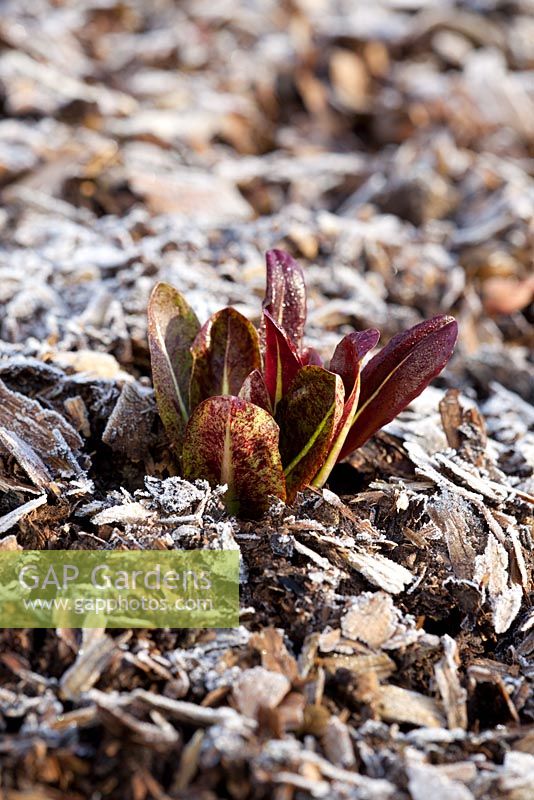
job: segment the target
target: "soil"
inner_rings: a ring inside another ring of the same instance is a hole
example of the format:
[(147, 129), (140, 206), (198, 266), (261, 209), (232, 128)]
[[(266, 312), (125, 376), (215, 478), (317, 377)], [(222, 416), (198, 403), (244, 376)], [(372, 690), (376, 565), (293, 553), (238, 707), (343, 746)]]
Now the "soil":
[[(242, 557), (240, 627), (228, 630), (3, 629), (0, 633), (0, 783), (6, 800), (233, 798), (403, 800), (530, 800), (534, 797), (534, 636), (533, 590), (534, 417), (534, 7), (531, 0), (384, 0), (372, 4), (350, 0), (251, 0), (247, 3), (161, 0), (3, 0), (0, 26), (0, 549), (239, 549)], [(327, 490), (303, 492), (291, 508), (277, 503), (259, 522), (229, 518), (217, 489), (177, 478), (151, 388), (146, 326), (146, 302), (156, 280), (169, 281), (185, 294), (201, 319), (227, 304), (258, 321), (265, 281), (264, 252), (273, 246), (289, 250), (304, 267), (309, 291), (308, 344), (329, 355), (343, 332), (378, 326), (384, 342), (405, 328), (437, 313), (453, 313), (461, 326), (458, 347), (446, 371), (401, 415), (334, 471)]]

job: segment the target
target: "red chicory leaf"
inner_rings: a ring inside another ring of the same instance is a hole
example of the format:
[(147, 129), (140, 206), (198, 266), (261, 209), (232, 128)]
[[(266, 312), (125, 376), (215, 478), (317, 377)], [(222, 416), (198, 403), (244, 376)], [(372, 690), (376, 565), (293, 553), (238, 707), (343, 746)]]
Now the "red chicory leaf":
[(265, 364), (264, 371), (265, 381), (273, 408), (275, 409), (298, 372), (302, 367), (301, 361), (292, 342), (266, 310), (264, 314), (265, 328)]
[(326, 457), (343, 412), (344, 400), (344, 392), (342, 380), (338, 375), (316, 366), (306, 366), (301, 369), (295, 378), (289, 390), (280, 403), (277, 416), (280, 427), (280, 449), (286, 482), (288, 502), (292, 502), (297, 492), (309, 484), (320, 468)]
[(380, 428), (387, 424), (424, 390), (431, 380), (441, 372), (452, 354), (458, 333), (458, 325), (453, 317), (443, 315), (435, 317), (397, 335), (377, 355), (372, 358), (362, 371), (360, 399), (354, 422), (340, 454), (340, 460), (363, 444)]
[(335, 350), (329, 366), (330, 371), (334, 372), (342, 378), (345, 390), (346, 398), (352, 392), (360, 371), (362, 358), (377, 345), (380, 335), (379, 331), (375, 329), (368, 329), (361, 332), (353, 332), (347, 335), (340, 341)]
[(375, 329), (369, 329), (362, 332), (353, 332), (344, 337), (338, 345), (330, 362), (330, 370), (340, 376), (343, 382), (345, 393), (345, 401), (342, 416), (337, 427), (334, 438), (325, 461), (313, 481), (313, 485), (319, 488), (324, 485), (337, 461), (346, 438), (352, 426), (357, 409), (360, 391), (360, 374), (362, 361), (367, 353), (375, 347), (380, 337), (379, 331)]
[(191, 346), (200, 328), (198, 319), (182, 295), (167, 283), (158, 283), (152, 291), (148, 305), (148, 338), (151, 357), (152, 377), (159, 413), (172, 445), (177, 453), (180, 449), (183, 433), (189, 414), (189, 385), (192, 366)]
[(303, 366), (311, 365), (318, 366), (323, 366), (323, 360), (321, 356), (317, 350), (311, 347), (308, 347), (303, 349), (300, 356), (301, 360)]
[(284, 476), (278, 447), (279, 427), (269, 413), (255, 405), (237, 397), (209, 397), (195, 409), (186, 428), (183, 450), (183, 466), (185, 478), (191, 480), (199, 478), (207, 480), (212, 486), (227, 484), (228, 490), (225, 496), (225, 503), (231, 513), (252, 516), (256, 516), (268, 509), (272, 495), (284, 500), (286, 495)]
[(201, 402), (211, 396), (218, 395), (238, 395), (245, 378), (254, 370), (261, 367), (261, 359), (259, 337), (255, 327), (241, 314), (232, 308), (225, 308), (215, 314), (207, 321), (198, 334), (192, 346), (193, 364), (190, 387), (190, 402), (192, 410)]
[(292, 341), (299, 352), (300, 350), (306, 317), (306, 292), (303, 271), (296, 261), (285, 251), (274, 249), (266, 252), (266, 266), (267, 270), (266, 291), (263, 307)]
[(272, 414), (272, 406), (266, 384), (262, 374), (260, 370), (256, 369), (249, 374), (245, 380), (239, 392), (239, 397), (261, 407)]

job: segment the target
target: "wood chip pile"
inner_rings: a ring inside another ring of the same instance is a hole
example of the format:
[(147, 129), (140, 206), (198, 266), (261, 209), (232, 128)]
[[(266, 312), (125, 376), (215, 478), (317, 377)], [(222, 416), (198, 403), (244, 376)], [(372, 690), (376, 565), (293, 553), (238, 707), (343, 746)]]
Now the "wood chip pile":
[[(532, 0), (250, 0), (244, 4), (227, 0), (3, 0), (0, 24), (0, 549), (239, 549), (242, 554), (240, 628), (227, 630), (4, 630), (0, 632), (0, 783), (6, 800), (154, 799), (534, 800), (534, 613), (532, 609), (534, 529), (534, 5)], [(228, 303), (257, 321), (264, 287), (263, 252), (272, 247), (286, 247), (305, 267), (310, 298), (308, 343), (328, 355), (341, 333), (370, 326), (381, 328), (384, 339), (434, 313), (453, 313), (460, 323), (460, 344), (446, 372), (410, 408), (337, 469), (326, 491), (304, 493), (290, 509), (276, 504), (260, 522), (238, 522), (224, 514), (220, 490), (174, 477), (151, 386), (146, 331), (146, 302), (157, 279), (177, 285), (202, 319)]]

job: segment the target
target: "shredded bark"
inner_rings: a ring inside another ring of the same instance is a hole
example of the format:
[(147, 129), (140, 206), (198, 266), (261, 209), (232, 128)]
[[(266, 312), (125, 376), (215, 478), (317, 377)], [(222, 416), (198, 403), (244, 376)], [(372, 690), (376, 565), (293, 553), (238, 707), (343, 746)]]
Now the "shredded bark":
[[(319, 0), (229, 2), (117, 0), (4, 0), (0, 25), (0, 549), (240, 549), (241, 559), (240, 627), (229, 630), (1, 630), (0, 635), (0, 784), (7, 800), (277, 798), (335, 798), (341, 800), (531, 800), (534, 782), (534, 615), (532, 611), (534, 472), (533, 253), (534, 29), (532, 0), (462, 2)], [(227, 517), (219, 488), (180, 478), (154, 404), (146, 336), (146, 303), (156, 281), (169, 281), (183, 292), (201, 319), (228, 303), (258, 322), (265, 279), (263, 252), (272, 247), (288, 248), (304, 266), (309, 293), (307, 343), (329, 357), (342, 332), (378, 326), (384, 340), (435, 313), (453, 313), (461, 325), (459, 345), (445, 373), (401, 415), (334, 471), (328, 489), (304, 492), (290, 508), (277, 503), (256, 523)]]

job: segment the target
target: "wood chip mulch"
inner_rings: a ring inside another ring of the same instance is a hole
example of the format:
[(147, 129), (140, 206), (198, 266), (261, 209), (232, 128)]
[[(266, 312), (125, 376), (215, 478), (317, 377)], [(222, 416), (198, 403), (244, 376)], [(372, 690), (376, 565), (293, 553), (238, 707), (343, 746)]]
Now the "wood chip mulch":
[[(0, 784), (5, 800), (154, 799), (517, 800), (534, 799), (534, 612), (532, 608), (534, 528), (534, 165), (534, 7), (531, 0), (383, 0), (373, 3), (350, 0), (218, 0), (3, 0), (0, 24), (0, 549), (239, 548), (242, 558), (240, 628), (227, 630), (1, 630), (0, 635)], [(276, 504), (260, 522), (237, 521), (224, 514), (219, 491), (175, 477), (151, 390), (145, 309), (154, 282), (168, 280), (186, 294), (201, 319), (228, 303), (257, 320), (264, 284), (263, 252), (275, 245), (290, 250), (305, 267), (310, 296), (308, 343), (326, 352), (350, 328), (379, 327), (384, 339), (434, 313), (454, 313), (462, 331), (457, 351), (446, 372), (404, 413), (336, 470), (326, 491), (304, 493), (292, 509)]]

